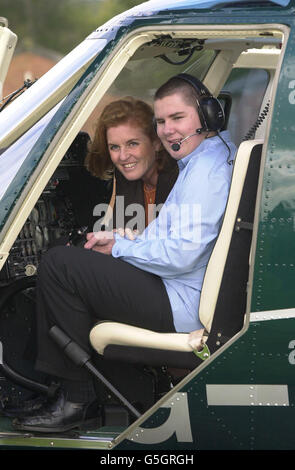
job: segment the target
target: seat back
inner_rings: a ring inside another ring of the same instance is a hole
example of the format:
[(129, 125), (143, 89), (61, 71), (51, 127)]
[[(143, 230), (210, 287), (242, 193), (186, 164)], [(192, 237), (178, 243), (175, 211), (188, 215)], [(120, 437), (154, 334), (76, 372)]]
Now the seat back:
[[(234, 209), (236, 214), (235, 218), (228, 220), (227, 216), (232, 210), (231, 201), (229, 201), (222, 228), (206, 272), (204, 291), (202, 289), (202, 300), (200, 316), (207, 317), (207, 324), (210, 331), (207, 343), (211, 353), (220, 347), (242, 329), (246, 312), (248, 280), (254, 218), (261, 160), (262, 146), (262, 141), (249, 141), (241, 143), (240, 150), (250, 151), (250, 157), (241, 192), (238, 207)], [(223, 248), (219, 245), (224, 243), (228, 248), (227, 255), (224, 259)], [(230, 236), (224, 234), (228, 229), (228, 224), (232, 224), (232, 231)], [(206, 308), (211, 308), (210, 319)], [(225, 262), (220, 262), (222, 257)]]
[[(229, 259), (236, 258), (239, 264), (241, 253), (246, 248), (240, 245), (238, 252), (232, 253), (230, 248), (232, 237), (238, 237), (240, 240), (241, 230), (245, 230), (246, 225), (243, 222), (253, 223), (255, 203), (260, 162), (259, 153), (261, 155), (262, 141), (257, 140), (241, 142), (236, 156), (229, 195), (221, 229), (207, 266), (202, 287), (199, 309), (199, 316), (202, 323), (208, 332), (210, 332), (222, 281), (226, 265), (229, 264)], [(248, 226), (249, 234), (251, 234), (251, 226)], [(231, 277), (237, 273), (230, 272)], [(246, 206), (246, 213), (244, 208), (242, 211), (242, 207)], [(228, 279), (230, 285), (233, 283)], [(250, 247), (247, 247), (248, 254)]]

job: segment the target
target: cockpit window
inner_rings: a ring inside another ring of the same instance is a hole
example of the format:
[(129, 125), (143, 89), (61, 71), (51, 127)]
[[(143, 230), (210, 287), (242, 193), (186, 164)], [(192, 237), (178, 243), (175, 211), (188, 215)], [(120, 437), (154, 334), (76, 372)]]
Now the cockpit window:
[(242, 68), (238, 69), (233, 69), (223, 89), (231, 93), (232, 101), (232, 105), (228, 127), (233, 140), (238, 146), (254, 124), (259, 113), (264, 95), (269, 81), (269, 72), (263, 69), (245, 69)]
[[(48, 123), (61, 104), (62, 101), (57, 105), (33, 126), (15, 142), (7, 148), (0, 149), (0, 219), (4, 220), (8, 214), (7, 215), (8, 209), (11, 205), (11, 201), (14, 197), (15, 189), (23, 185), (30, 167), (26, 161), (32, 149)], [(34, 162), (30, 165), (34, 167)], [(24, 169), (22, 172), (22, 165)]]
[[(109, 89), (106, 94), (89, 117), (83, 128), (92, 138), (93, 136), (95, 124), (101, 111), (109, 101), (121, 98), (130, 95), (148, 102), (152, 107), (154, 94), (158, 87), (172, 76), (184, 71), (198, 77), (202, 81), (215, 58), (218, 52), (212, 49), (207, 50), (203, 50), (195, 51), (190, 58), (176, 54), (172, 52), (163, 54), (149, 59), (145, 57), (139, 58), (136, 56), (127, 63)], [(179, 61), (179, 65), (174, 65)], [(185, 64), (180, 65), (183, 61)]]
[(93, 59), (97, 56), (107, 43), (106, 39), (97, 39), (93, 40), (85, 40), (38, 80), (27, 90), (0, 113), (0, 123), (1, 133), (0, 140), (2, 149), (12, 142), (43, 116), (62, 99), (66, 96), (85, 71)]
[(136, 60), (130, 60), (126, 66), (122, 71), (110, 89), (110, 94), (120, 96), (124, 96), (132, 90), (132, 94), (140, 98), (152, 102), (154, 93), (161, 83), (163, 83), (172, 76), (184, 71), (198, 77), (202, 80), (218, 52), (211, 50), (202, 50), (200, 51), (195, 51), (190, 58), (187, 56), (179, 56), (175, 57), (175, 54), (161, 54), (151, 60), (147, 60), (144, 58)]

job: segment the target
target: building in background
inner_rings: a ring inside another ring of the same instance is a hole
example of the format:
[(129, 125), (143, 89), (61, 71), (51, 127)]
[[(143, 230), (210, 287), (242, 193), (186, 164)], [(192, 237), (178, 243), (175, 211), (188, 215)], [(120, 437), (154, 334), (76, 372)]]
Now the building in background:
[(26, 79), (34, 80), (41, 77), (43, 75), (50, 69), (61, 59), (62, 55), (43, 48), (37, 48), (31, 51), (15, 52), (14, 56), (9, 67), (3, 88), (3, 97), (4, 97), (21, 87)]

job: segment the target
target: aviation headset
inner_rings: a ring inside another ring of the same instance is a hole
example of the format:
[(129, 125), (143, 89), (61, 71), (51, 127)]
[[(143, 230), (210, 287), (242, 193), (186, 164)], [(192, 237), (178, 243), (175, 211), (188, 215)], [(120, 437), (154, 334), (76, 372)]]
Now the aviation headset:
[[(223, 128), (225, 121), (224, 111), (220, 103), (209, 91), (201, 81), (191, 75), (185, 73), (181, 73), (171, 78), (175, 78), (180, 79), (191, 85), (195, 89), (197, 93), (196, 101), (197, 109), (200, 119), (203, 131), (218, 131)], [(154, 123), (155, 131), (157, 127), (155, 119)]]
[(224, 111), (218, 99), (212, 96), (212, 95), (202, 82), (195, 77), (185, 73), (182, 73), (175, 76), (174, 78), (178, 78), (183, 80), (191, 85), (196, 91), (198, 95), (197, 100), (197, 109), (203, 129), (206, 131), (218, 131), (224, 127), (225, 121)]
[[(218, 136), (227, 148), (228, 152), (228, 158), (227, 160), (228, 164), (232, 164), (232, 160), (230, 160), (231, 154), (230, 148), (218, 132), (224, 127), (225, 121), (224, 109), (218, 99), (214, 97), (203, 83), (195, 77), (189, 74), (181, 73), (171, 78), (176, 78), (181, 79), (191, 85), (197, 93), (196, 101), (197, 109), (202, 127), (201, 131), (210, 132), (212, 131), (217, 132)], [(155, 119), (154, 120), (155, 131), (157, 127)]]

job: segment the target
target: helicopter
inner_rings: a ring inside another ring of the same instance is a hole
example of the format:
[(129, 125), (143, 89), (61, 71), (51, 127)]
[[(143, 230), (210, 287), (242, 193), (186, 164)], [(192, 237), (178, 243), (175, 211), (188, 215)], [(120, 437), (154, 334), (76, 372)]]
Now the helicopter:
[[(187, 334), (161, 334), (113, 323), (102, 323), (89, 332), (94, 355), (99, 353), (111, 364), (119, 358), (126, 363), (129, 373), (117, 371), (103, 377), (89, 357), (77, 361), (83, 367), (88, 367), (98, 381), (103, 410), (100, 426), (96, 429), (53, 435), (13, 431), (9, 417), (0, 414), (0, 448), (106, 449), (113, 456), (119, 451), (248, 450), (294, 449), (293, 430), (295, 346), (295, 292), (293, 284), (295, 269), (295, 177), (294, 168), (295, 130), (294, 124), (295, 96), (295, 0), (150, 0), (118, 15), (91, 33), (84, 41), (0, 112), (0, 289), (1, 293), (0, 340), (0, 401), (18, 403), (34, 391), (46, 394), (53, 393), (25, 357), (34, 317), (34, 288), (40, 259), (54, 241), (69, 233), (79, 236), (96, 218), (92, 208), (109, 200), (109, 189), (105, 183), (92, 178), (85, 170), (84, 159), (94, 120), (107, 101), (131, 94), (151, 103), (156, 89), (169, 78), (179, 73), (189, 73), (199, 78), (223, 105), (226, 118), (224, 128), (229, 130), (237, 149), (230, 192), (222, 226), (206, 270), (201, 296), (199, 313), (206, 332), (201, 349), (193, 350), (187, 342)], [(70, 357), (73, 343), (66, 333), (53, 328), (50, 333)]]

